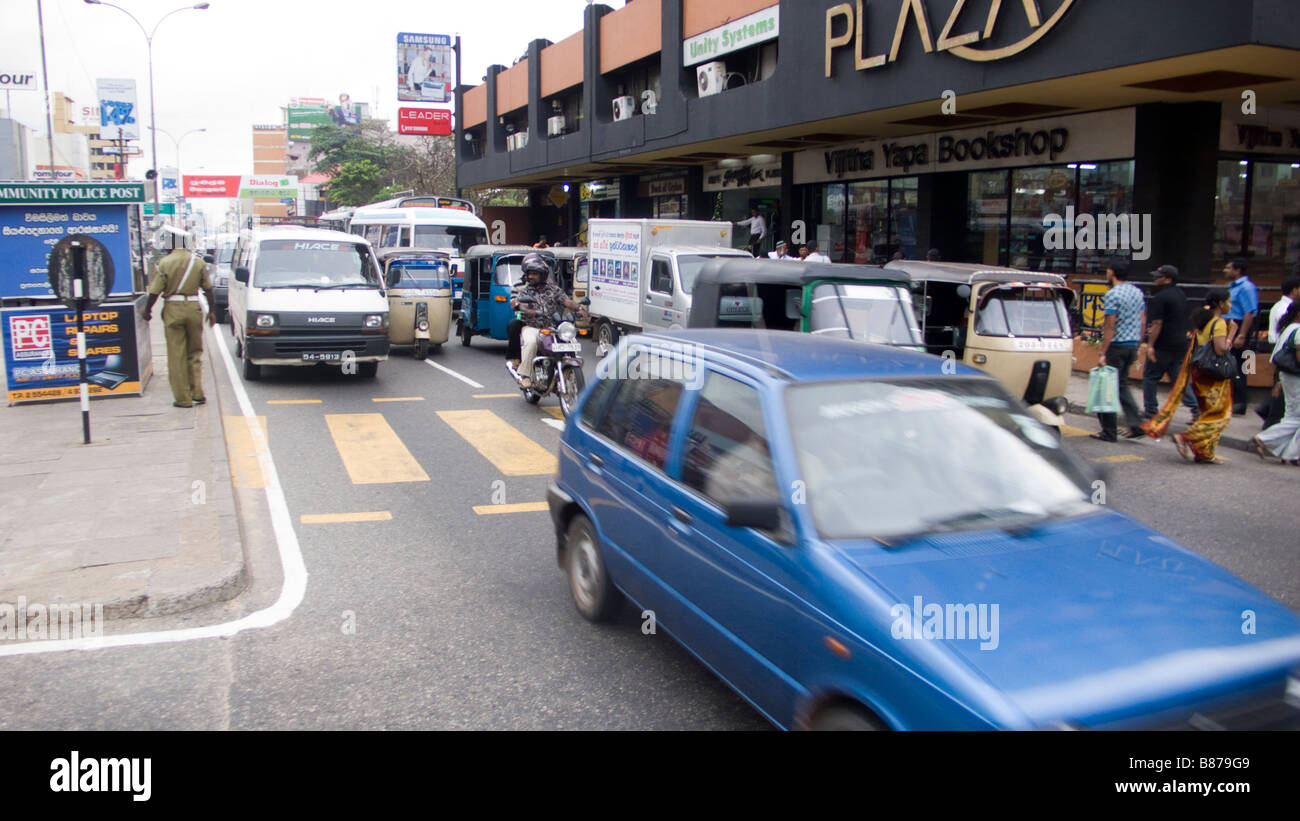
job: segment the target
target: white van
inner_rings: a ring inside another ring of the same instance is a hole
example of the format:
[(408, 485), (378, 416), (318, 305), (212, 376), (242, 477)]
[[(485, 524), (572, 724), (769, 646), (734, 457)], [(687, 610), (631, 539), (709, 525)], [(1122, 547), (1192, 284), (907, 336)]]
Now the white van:
[(375, 249), (415, 247), (442, 251), (449, 255), (454, 301), (458, 305), (463, 285), (464, 251), (475, 245), (488, 243), (487, 227), (467, 202), (441, 197), (435, 200), (443, 204), (464, 202), (464, 207), (428, 207), (420, 203), (434, 198), (409, 198), (381, 203), (356, 209), (351, 216), (348, 230), (353, 234), (365, 237)]
[(251, 380), (260, 379), (262, 365), (306, 366), (324, 363), (356, 368), (355, 373), (372, 379), (389, 351), (389, 306), (375, 255), (368, 241), (344, 232), (281, 225), (242, 233), (235, 254), (234, 271), (229, 290), (229, 312), (238, 355), (242, 357), (244, 378)]

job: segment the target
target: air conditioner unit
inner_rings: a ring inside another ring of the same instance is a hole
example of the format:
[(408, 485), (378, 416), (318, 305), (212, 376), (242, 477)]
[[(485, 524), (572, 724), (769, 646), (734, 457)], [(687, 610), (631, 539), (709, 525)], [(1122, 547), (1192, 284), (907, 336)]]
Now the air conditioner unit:
[(561, 115), (549, 117), (547, 124), (548, 136), (556, 136), (563, 135), (566, 130), (565, 116)]
[(697, 66), (697, 83), (700, 97), (710, 96), (722, 92), (726, 79), (726, 69), (724, 61), (714, 61)]
[(506, 140), (506, 151), (515, 151), (517, 147), (516, 140), (517, 134), (512, 133), (507, 135)]
[(613, 118), (615, 121), (628, 120), (633, 116), (635, 108), (635, 102), (633, 97), (629, 96), (621, 96), (613, 99)]
[(529, 140), (529, 130), (524, 130), (516, 133), (516, 150), (525, 148)]

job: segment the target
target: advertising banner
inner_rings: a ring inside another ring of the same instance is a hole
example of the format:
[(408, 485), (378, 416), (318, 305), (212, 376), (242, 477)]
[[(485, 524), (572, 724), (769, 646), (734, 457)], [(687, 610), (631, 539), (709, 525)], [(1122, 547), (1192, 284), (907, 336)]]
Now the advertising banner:
[(398, 33), (397, 38), (397, 73), (399, 101), (445, 103), (453, 99), (452, 90), (454, 86), (454, 52), (451, 36), (434, 34)]
[(0, 90), (34, 90), (37, 88), (36, 75), (34, 72), (0, 72)]
[(779, 32), (779, 3), (768, 7), (687, 39), (683, 41), (683, 65), (688, 67), (703, 62), (716, 59), (720, 56), (770, 40), (778, 38)]
[[(4, 360), (8, 401), (12, 403), (79, 398), (80, 373), (76, 347), (77, 313), (62, 306), (39, 308), (19, 308), (0, 311), (0, 330), (3, 334)], [(138, 339), (148, 346), (148, 334), (136, 302), (102, 304), (83, 314), (83, 325), (86, 335), (89, 392), (92, 396), (141, 394), (142, 379), (139, 365), (141, 361), (152, 364), (151, 352), (139, 350)]]
[(100, 135), (102, 139), (140, 139), (140, 131), (137, 119), (137, 107), (136, 84), (134, 79), (100, 79), (95, 82), (100, 114)]
[(175, 168), (162, 168), (158, 173), (160, 188), (160, 196), (163, 202), (175, 202), (180, 192), (180, 179), (178, 170)]
[(294, 175), (274, 176), (263, 175), (241, 177), (237, 196), (241, 198), (266, 199), (298, 198), (298, 178)]
[(727, 190), (780, 185), (781, 175), (781, 163), (779, 162), (757, 165), (748, 164), (733, 168), (714, 167), (706, 170), (702, 190), (711, 192)]
[(640, 321), (640, 271), (641, 227), (640, 223), (608, 225), (597, 222), (588, 226), (588, 240), (590, 251), (589, 281), (592, 313), (619, 321), (635, 323)]
[(48, 279), (48, 261), (50, 250), (62, 237), (74, 234), (88, 234), (101, 241), (109, 251), (115, 270), (121, 272), (116, 284), (122, 293), (130, 293), (132, 267), (126, 205), (48, 206), (9, 207), (0, 205), (0, 298), (34, 298), (55, 296)]
[(216, 175), (214, 176), (184, 176), (183, 181), (183, 193), (186, 198), (215, 197), (238, 197), (241, 180), (240, 175)]
[(398, 130), (399, 134), (432, 135), (443, 136), (452, 134), (452, 115), (449, 110), (433, 109), (399, 108)]
[(287, 123), (287, 139), (295, 141), (310, 141), (312, 131), (318, 126), (331, 124), (332, 121), (328, 106), (322, 105), (291, 105), (286, 109)]

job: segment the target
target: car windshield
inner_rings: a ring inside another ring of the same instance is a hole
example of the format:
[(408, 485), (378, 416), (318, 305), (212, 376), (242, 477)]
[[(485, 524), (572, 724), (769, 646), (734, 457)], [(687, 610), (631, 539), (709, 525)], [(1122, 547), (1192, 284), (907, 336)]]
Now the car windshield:
[(941, 378), (821, 383), (790, 387), (785, 396), (806, 500), (819, 533), (826, 539), (878, 538), (884, 540), (945, 529), (996, 522), (1020, 524), (1050, 516), (1096, 509), (1088, 501), (1089, 480), (1079, 463), (1062, 448), (1058, 435), (1033, 418), (997, 384), (987, 379), (951, 376)]
[(697, 276), (704, 264), (710, 260), (722, 257), (733, 257), (737, 255), (711, 254), (689, 254), (687, 255), (679, 255), (677, 259), (678, 269), (680, 274), (682, 287), (686, 293), (691, 293)]
[(225, 246), (218, 249), (216, 253), (216, 262), (223, 264), (229, 264), (233, 261), (235, 250), (235, 246)]
[(495, 269), (495, 284), (504, 286), (513, 287), (523, 279), (523, 274), (521, 265), (522, 259), (514, 259), (509, 261), (502, 261), (498, 263)]
[(318, 288), (379, 287), (379, 281), (373, 257), (366, 245), (352, 242), (305, 240), (265, 240), (260, 244), (252, 285), (264, 288), (291, 287)]
[(1071, 334), (1068, 315), (1062, 295), (1052, 289), (1042, 288), (1004, 287), (999, 289), (986, 300), (976, 315), (975, 333), (987, 336), (1039, 336), (1069, 338)]
[(461, 227), (441, 225), (415, 225), (414, 230), (413, 246), (419, 248), (452, 249), (461, 254), (474, 245), (488, 243), (486, 230), (475, 227)]
[(811, 333), (892, 345), (911, 346), (920, 345), (920, 333), (916, 326), (910, 297), (906, 289), (897, 286), (826, 282), (814, 287), (811, 300), (810, 325)]
[(451, 287), (448, 263), (444, 260), (429, 258), (395, 260), (389, 264), (389, 273), (397, 272), (395, 288), (447, 289)]

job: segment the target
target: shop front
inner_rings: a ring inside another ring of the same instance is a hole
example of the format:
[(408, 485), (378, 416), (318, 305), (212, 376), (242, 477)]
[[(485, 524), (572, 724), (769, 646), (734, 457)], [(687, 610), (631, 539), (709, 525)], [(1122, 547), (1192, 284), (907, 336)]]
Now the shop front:
[[(767, 230), (767, 235), (761, 247), (762, 254), (772, 250), (777, 239), (785, 239), (788, 231), (786, 220), (781, 211), (781, 193), (782, 165), (779, 158), (767, 154), (744, 159), (739, 158), (704, 169), (702, 189), (706, 200), (712, 207), (709, 218), (737, 223), (750, 218), (755, 208), (762, 217)], [(734, 231), (733, 240), (737, 247), (747, 246), (750, 229), (746, 226)]]

